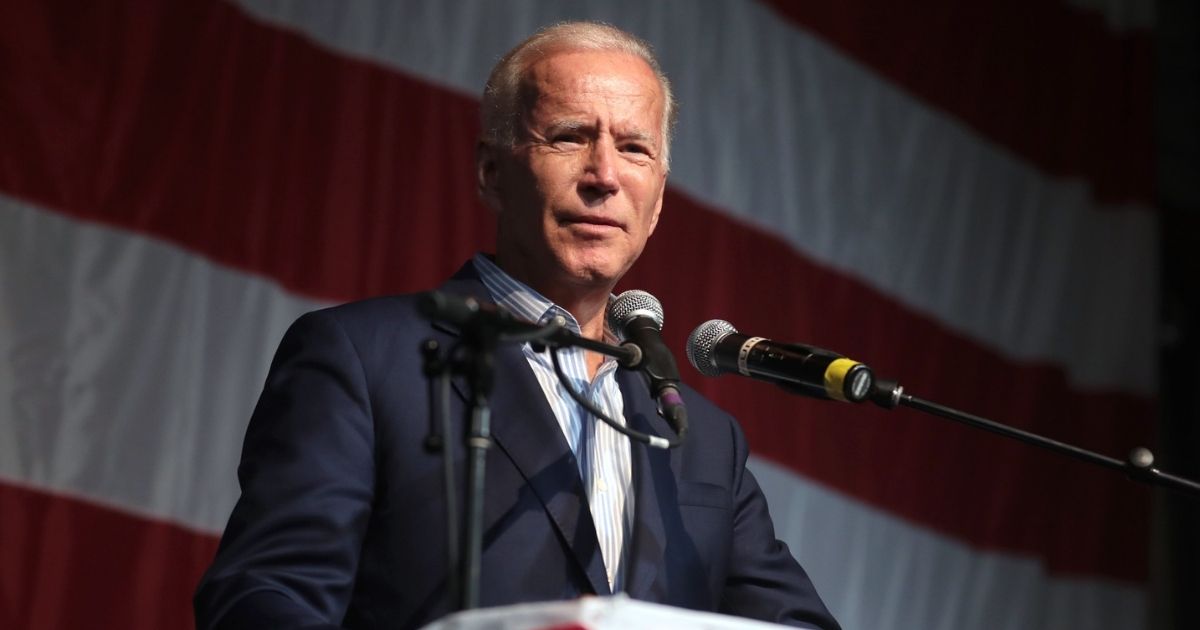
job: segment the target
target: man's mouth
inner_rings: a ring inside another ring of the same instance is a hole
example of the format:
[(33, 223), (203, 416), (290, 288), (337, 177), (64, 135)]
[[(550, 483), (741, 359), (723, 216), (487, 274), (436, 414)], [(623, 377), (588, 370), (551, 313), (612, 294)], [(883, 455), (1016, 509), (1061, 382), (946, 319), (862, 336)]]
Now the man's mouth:
[(574, 225), (604, 227), (609, 227), (623, 229), (624, 225), (615, 219), (607, 216), (595, 215), (567, 215), (559, 218), (559, 223), (563, 225)]

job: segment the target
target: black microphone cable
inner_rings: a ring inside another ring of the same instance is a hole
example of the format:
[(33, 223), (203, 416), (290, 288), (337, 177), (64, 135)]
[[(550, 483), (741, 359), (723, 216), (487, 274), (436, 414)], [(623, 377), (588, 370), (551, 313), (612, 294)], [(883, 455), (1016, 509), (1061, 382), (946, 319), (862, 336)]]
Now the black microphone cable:
[(679, 447), (683, 441), (681, 437), (668, 438), (647, 434), (630, 428), (623, 424), (619, 423), (611, 418), (572, 386), (568, 375), (563, 371), (558, 355), (558, 347), (550, 347), (552, 364), (561, 384), (571, 398), (595, 417), (606, 423), (615, 430), (635, 441), (643, 443), (655, 448), (664, 449)]

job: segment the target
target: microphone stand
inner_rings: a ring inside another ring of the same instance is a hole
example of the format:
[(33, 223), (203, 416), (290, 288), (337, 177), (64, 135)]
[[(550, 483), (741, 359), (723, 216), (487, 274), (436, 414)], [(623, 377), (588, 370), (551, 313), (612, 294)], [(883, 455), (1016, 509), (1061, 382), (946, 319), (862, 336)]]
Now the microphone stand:
[(1124, 472), (1129, 478), (1150, 485), (1155, 485), (1172, 489), (1195, 498), (1200, 498), (1200, 483), (1161, 471), (1153, 466), (1155, 455), (1146, 447), (1135, 447), (1124, 461), (1061, 442), (906, 394), (901, 386), (892, 381), (877, 380), (870, 401), (886, 409), (892, 409), (901, 405), (1036, 446), (1086, 462)]
[(494, 383), (494, 351), (498, 343), (499, 333), (492, 327), (482, 327), (468, 336), (471, 359), (468, 364), (467, 376), (471, 392), (470, 424), (466, 438), (467, 458), (467, 499), (465, 509), (464, 547), (462, 576), (461, 607), (466, 610), (477, 608), (479, 604), (480, 570), (482, 550), (485, 474), (487, 453), (491, 445), (489, 397)]
[[(479, 325), (464, 331), (461, 343), (443, 353), (436, 340), (426, 339), (421, 346), (430, 397), (430, 431), (424, 443), (427, 451), (442, 453), (447, 523), (448, 596), (456, 610), (467, 610), (479, 607), (479, 592), (483, 526), (483, 505), (487, 454), (491, 445), (489, 397), (494, 383), (494, 353), (501, 335), (495, 326)], [(466, 484), (462, 534), (460, 539), (452, 453), (449, 444), (448, 397), (445, 393), (451, 374), (465, 375), (469, 386), (469, 421), (464, 440), (466, 452)]]
[(434, 338), (425, 339), (420, 348), (423, 360), (423, 372), (427, 382), (427, 397), (430, 409), (429, 430), (424, 443), (425, 450), (430, 453), (441, 453), (444, 501), (446, 517), (447, 565), (447, 597), (450, 602), (461, 604), (461, 593), (462, 580), (461, 573), (459, 519), (457, 505), (455, 471), (452, 455), (448, 446), (450, 442), (449, 394), (453, 364), (444, 354), (440, 345)]

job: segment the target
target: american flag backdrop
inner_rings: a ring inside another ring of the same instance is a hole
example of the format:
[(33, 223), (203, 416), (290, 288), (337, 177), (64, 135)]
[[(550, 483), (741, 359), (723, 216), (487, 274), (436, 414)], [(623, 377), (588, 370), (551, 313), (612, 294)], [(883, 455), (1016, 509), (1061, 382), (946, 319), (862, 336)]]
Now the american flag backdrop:
[(644, 255), (618, 289), (640, 288), (659, 296), (666, 314), (665, 337), (682, 362), (684, 379), (741, 419), (778, 529), (846, 629), (977, 628), (1146, 628), (1148, 602), (1151, 493), (1115, 474), (925, 415), (800, 399), (768, 385), (730, 376), (709, 380), (685, 365), (683, 343), (694, 326), (717, 316), (752, 334), (825, 346), (864, 361), (920, 396), (1114, 456), (1155, 439), (1158, 221), (1153, 202), (1151, 15), (1140, 4), (1087, 0), (916, 0), (912, 2), (660, 1), (410, 1), (8, 0), (0, 11), (0, 628), (185, 628), (191, 625), (190, 598), (238, 494), (235, 476), (243, 432), (285, 326), (304, 311), (362, 297), (432, 288), (494, 237), (494, 217), (476, 200), (473, 170), (479, 90), (498, 56), (542, 25), (577, 18), (608, 21), (653, 43), (682, 103), (662, 220)]

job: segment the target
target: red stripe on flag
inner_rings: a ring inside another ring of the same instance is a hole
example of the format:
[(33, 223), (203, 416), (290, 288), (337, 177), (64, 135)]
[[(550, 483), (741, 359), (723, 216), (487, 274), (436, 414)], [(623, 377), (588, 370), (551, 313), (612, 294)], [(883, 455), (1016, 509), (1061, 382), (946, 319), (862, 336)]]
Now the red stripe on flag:
[(0, 627), (33, 630), (65, 628), (118, 628), (129, 630), (193, 627), (191, 600), (193, 589), (216, 551), (217, 538), (73, 499), (0, 483), (0, 539), (4, 553), (0, 568)]
[(937, 0), (898, 3), (796, 2), (764, 0), (780, 14), (824, 38), (915, 95), (956, 116), (1001, 145), (1011, 149), (1054, 176), (1084, 178), (1103, 202), (1154, 202), (1155, 157), (1152, 122), (1153, 40), (1145, 29), (1114, 33), (1099, 13), (1069, 6), (1062, 2), (986, 0), (978, 3)]
[[(71, 214), (168, 239), (227, 265), (267, 276), (298, 292), (332, 300), (432, 287), (492, 237), (494, 220), (475, 201), (472, 164), (477, 108), (474, 101), (364, 62), (332, 54), (295, 34), (259, 24), (225, 3), (141, 3), (137, 19), (73, 3), (22, 6), (0, 29), (0, 40), (22, 51), (23, 66), (0, 82), (0, 189)], [(1072, 390), (1058, 369), (1007, 360), (836, 271), (814, 264), (783, 243), (669, 190), (662, 226), (625, 286), (641, 286), (660, 296), (667, 308), (670, 342), (679, 350), (689, 329), (708, 317), (725, 317), (749, 332), (815, 343), (863, 358), (923, 396), (1115, 454), (1146, 440), (1154, 409), (1145, 399)], [(881, 413), (798, 400), (761, 384), (730, 378), (698, 384), (743, 419), (756, 451), (852, 495), (980, 547), (1035, 554), (1057, 571), (1145, 578), (1148, 496), (1108, 471), (1098, 471), (908, 412)], [(59, 54), (53, 42), (70, 34), (74, 56)]]
[[(266, 275), (291, 289), (328, 300), (422, 288), (455, 270), (466, 253), (493, 239), (494, 220), (477, 200), (473, 180), (477, 106), (471, 99), (455, 97), (378, 66), (334, 55), (298, 35), (253, 22), (228, 2), (128, 2), (133, 17), (104, 7), (66, 2), (18, 4), (0, 25), (0, 39), (6, 46), (0, 69), (0, 190), (66, 213), (165, 238), (228, 265)], [(436, 235), (443, 248), (432, 247), (428, 235)]]

